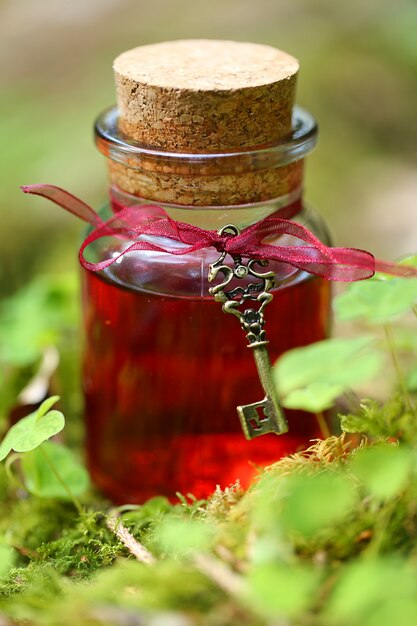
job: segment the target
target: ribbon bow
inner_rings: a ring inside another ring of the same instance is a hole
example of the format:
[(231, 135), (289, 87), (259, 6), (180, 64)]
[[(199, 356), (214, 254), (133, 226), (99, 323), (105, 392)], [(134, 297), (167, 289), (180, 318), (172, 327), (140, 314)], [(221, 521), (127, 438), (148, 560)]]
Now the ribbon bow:
[[(362, 249), (331, 247), (324, 244), (304, 226), (275, 214), (245, 228), (237, 235), (219, 235), (216, 231), (203, 229), (196, 226), (174, 220), (159, 205), (145, 204), (121, 208), (107, 221), (103, 221), (93, 209), (81, 200), (61, 188), (51, 185), (39, 184), (21, 187), (24, 192), (39, 195), (52, 201), (94, 227), (81, 246), (79, 256), (82, 266), (91, 271), (101, 271), (130, 251), (148, 250), (177, 255), (185, 255), (211, 246), (219, 251), (251, 258), (273, 260), (289, 264), (301, 270), (335, 281), (350, 282), (369, 278), (377, 271), (404, 277), (417, 277), (417, 270), (413, 267), (376, 260), (372, 254)], [(84, 253), (90, 244), (103, 237), (113, 237), (132, 242), (119, 252), (100, 262), (92, 263), (85, 258)], [(265, 241), (283, 235), (289, 235), (304, 243), (292, 245), (276, 245)], [(298, 201), (279, 211), (279, 215), (294, 216), (302, 207)], [(173, 247), (173, 241), (182, 245)]]

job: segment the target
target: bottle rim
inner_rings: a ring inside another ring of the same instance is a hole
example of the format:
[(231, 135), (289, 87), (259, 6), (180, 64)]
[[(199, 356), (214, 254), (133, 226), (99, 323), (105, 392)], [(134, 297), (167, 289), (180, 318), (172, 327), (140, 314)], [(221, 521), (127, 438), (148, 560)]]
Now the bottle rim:
[(268, 170), (288, 165), (303, 158), (313, 150), (317, 142), (318, 126), (316, 121), (310, 113), (298, 106), (293, 107), (292, 130), (288, 137), (279, 141), (234, 151), (193, 153), (167, 151), (160, 147), (147, 145), (127, 138), (118, 129), (118, 110), (116, 106), (112, 106), (99, 115), (94, 126), (96, 146), (104, 156), (131, 169), (152, 171), (167, 174), (200, 175), (221, 175)]

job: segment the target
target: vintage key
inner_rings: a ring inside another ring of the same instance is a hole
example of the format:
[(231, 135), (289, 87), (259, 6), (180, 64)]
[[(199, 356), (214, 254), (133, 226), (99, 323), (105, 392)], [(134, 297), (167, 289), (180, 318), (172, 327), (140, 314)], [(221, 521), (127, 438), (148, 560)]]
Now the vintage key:
[[(264, 399), (258, 402), (237, 407), (237, 410), (245, 437), (251, 439), (260, 435), (268, 433), (282, 434), (288, 431), (288, 425), (282, 409), (279, 402), (272, 376), (272, 368), (269, 355), (267, 348), (268, 341), (264, 338), (251, 342), (248, 335), (249, 341), (248, 348), (253, 350), (253, 354), (261, 384), (266, 395)], [(254, 328), (258, 326), (263, 319), (263, 315), (252, 309), (248, 309), (243, 312), (242, 325), (245, 329), (246, 324), (250, 326), (249, 335), (252, 335)], [(259, 321), (248, 322), (247, 320), (253, 320), (259, 314)], [(263, 338), (265, 332), (260, 327), (260, 333), (263, 333)]]
[[(209, 290), (216, 300), (222, 303), (223, 311), (235, 315), (239, 320), (248, 340), (248, 348), (252, 349), (260, 381), (266, 395), (263, 400), (246, 405), (238, 406), (237, 410), (245, 437), (251, 439), (264, 434), (271, 433), (282, 434), (288, 431), (288, 425), (282, 409), (279, 402), (272, 376), (272, 368), (267, 347), (268, 342), (266, 338), (264, 327), (265, 322), (263, 312), (266, 305), (273, 299), (273, 295), (269, 292), (275, 284), (275, 272), (259, 272), (253, 267), (257, 265), (264, 267), (268, 265), (268, 261), (250, 259), (245, 266), (240, 255), (231, 254), (234, 264), (234, 269), (223, 263), (227, 253), (223, 252), (217, 261), (209, 266), (208, 281), (212, 282), (219, 273), (223, 274), (225, 280)], [(245, 279), (252, 276), (256, 281), (247, 283), (244, 288), (239, 286), (225, 291), (229, 284), (235, 279)], [(234, 236), (239, 234), (239, 229), (233, 225), (228, 225), (219, 230), (219, 235), (225, 235)], [(246, 308), (243, 312), (238, 309), (249, 301), (259, 304), (259, 308)]]

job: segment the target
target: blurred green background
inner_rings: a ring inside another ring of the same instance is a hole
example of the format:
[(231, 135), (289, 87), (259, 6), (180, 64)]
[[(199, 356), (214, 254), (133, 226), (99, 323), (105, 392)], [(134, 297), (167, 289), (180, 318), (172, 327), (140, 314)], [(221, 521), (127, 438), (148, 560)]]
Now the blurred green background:
[(260, 42), (280, 47), (299, 58), (301, 65), (298, 87), (298, 102), (316, 115), (321, 129), (319, 147), (309, 159), (306, 187), (308, 197), (326, 217), (338, 244), (366, 247), (386, 259), (417, 250), (417, 3), (411, 0), (351, 0), (345, 3), (326, 0), (212, 0), (207, 2), (187, 0), (6, 0), (0, 1), (0, 64), (3, 111), (0, 122), (2, 190), (2, 214), (0, 234), (0, 286), (3, 296), (12, 293), (37, 273), (75, 268), (81, 225), (66, 213), (40, 199), (23, 195), (18, 189), (21, 184), (47, 182), (63, 186), (98, 207), (106, 198), (106, 173), (104, 160), (93, 147), (92, 124), (97, 114), (114, 101), (112, 59), (123, 50), (143, 44), (178, 38), (216, 38)]

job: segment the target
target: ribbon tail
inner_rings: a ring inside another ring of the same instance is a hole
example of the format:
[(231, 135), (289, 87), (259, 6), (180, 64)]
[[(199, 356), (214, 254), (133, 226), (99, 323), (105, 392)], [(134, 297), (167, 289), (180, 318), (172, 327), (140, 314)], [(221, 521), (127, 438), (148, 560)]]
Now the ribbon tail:
[(375, 261), (375, 271), (378, 272), (388, 274), (394, 276), (414, 278), (417, 278), (417, 268), (409, 265), (399, 263), (387, 262), (377, 259)]
[[(352, 282), (369, 278), (373, 276), (376, 271), (394, 276), (411, 277), (417, 277), (417, 268), (398, 263), (381, 261), (374, 258), (372, 254), (364, 250), (352, 248), (339, 248), (327, 246), (304, 226), (290, 220), (275, 218), (267, 218), (262, 221), (243, 230), (241, 234), (232, 240), (230, 246), (242, 248), (238, 251), (244, 253), (244, 249), (254, 258), (272, 259), (290, 264), (300, 269), (333, 281)], [(264, 243), (265, 238), (284, 234), (289, 235), (305, 242), (305, 246), (292, 245), (283, 247), (272, 243)]]
[(96, 227), (101, 226), (103, 222), (96, 212), (87, 204), (72, 194), (57, 186), (45, 184), (35, 184), (33, 185), (20, 186), (23, 192), (43, 197), (53, 202), (84, 221), (91, 224)]

